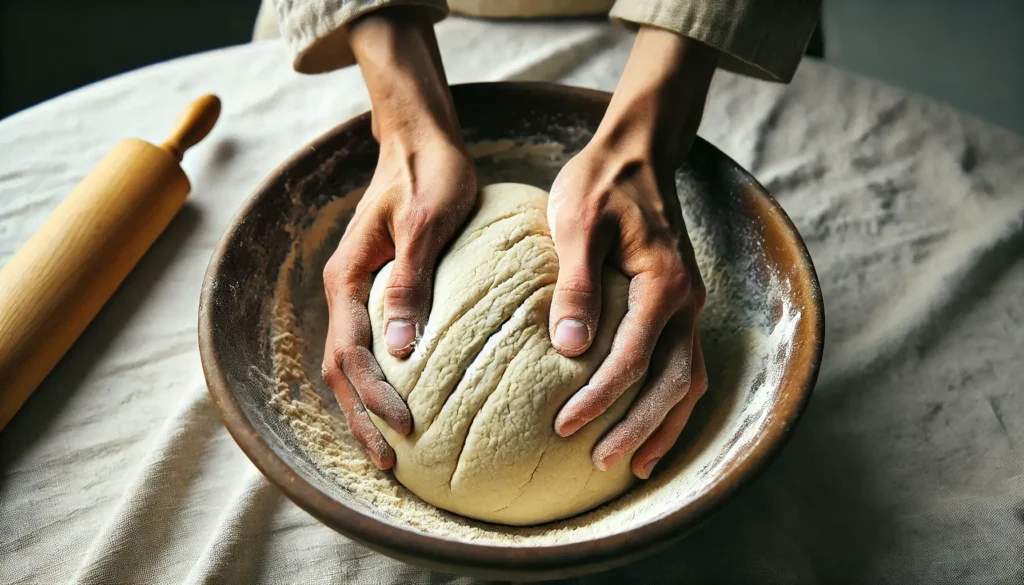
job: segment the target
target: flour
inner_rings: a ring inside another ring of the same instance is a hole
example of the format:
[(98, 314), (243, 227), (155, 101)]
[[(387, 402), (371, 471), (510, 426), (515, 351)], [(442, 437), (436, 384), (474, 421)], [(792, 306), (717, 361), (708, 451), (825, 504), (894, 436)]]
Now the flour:
[[(631, 530), (675, 510), (709, 490), (723, 470), (723, 463), (757, 444), (762, 429), (770, 422), (771, 411), (802, 309), (787, 302), (788, 283), (761, 267), (757, 259), (764, 247), (755, 226), (726, 225), (731, 220), (705, 206), (700, 184), (682, 172), (677, 181), (691, 239), (708, 292), (708, 304), (701, 318), (701, 334), (711, 384), (674, 450), (661, 462), (653, 477), (616, 500), (583, 515), (537, 527), (517, 528), (482, 523), (451, 514), (423, 502), (395, 480), (391, 473), (377, 470), (350, 432), (331, 394), (319, 377), (328, 317), (320, 274), (359, 198), (359, 193), (334, 200), (319, 210), (311, 210), (312, 222), (305, 228), (293, 227), (293, 247), (282, 266), (276, 287), (271, 328), (275, 390), (267, 403), (288, 422), (298, 444), (317, 468), (338, 486), (330, 495), (395, 526), (447, 539), (494, 545), (526, 547), (580, 542)], [(561, 144), (511, 140), (471, 144), (471, 151), (477, 161), (480, 185), (512, 180), (547, 188), (570, 154)]]

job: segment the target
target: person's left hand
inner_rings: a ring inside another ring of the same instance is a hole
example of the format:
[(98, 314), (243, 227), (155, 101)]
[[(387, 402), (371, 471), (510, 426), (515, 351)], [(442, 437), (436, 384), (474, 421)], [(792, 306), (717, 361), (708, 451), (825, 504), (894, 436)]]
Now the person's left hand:
[(621, 270), (630, 280), (627, 312), (615, 334), (610, 354), (588, 382), (562, 408), (554, 423), (558, 435), (567, 437), (606, 411), (625, 391), (647, 374), (647, 382), (624, 418), (597, 443), (592, 454), (595, 466), (604, 471), (632, 452), (631, 471), (644, 480), (677, 439), (708, 382), (697, 325), (706, 294), (684, 223), (674, 181), (677, 165), (692, 144), (715, 63), (713, 50), (671, 32), (642, 28), (622, 79), (601, 125), (590, 144), (563, 168), (551, 188), (548, 217), (559, 260), (559, 273), (551, 309), (550, 334), (554, 348), (570, 358), (584, 353), (593, 342), (601, 311), (601, 272), (606, 263)]

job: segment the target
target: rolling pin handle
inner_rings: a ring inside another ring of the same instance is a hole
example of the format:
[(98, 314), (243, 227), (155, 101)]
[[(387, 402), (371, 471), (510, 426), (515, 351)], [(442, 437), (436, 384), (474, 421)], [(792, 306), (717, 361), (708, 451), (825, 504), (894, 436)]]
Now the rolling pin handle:
[(221, 103), (218, 97), (211, 94), (207, 94), (193, 101), (179, 116), (170, 135), (161, 147), (174, 156), (177, 161), (181, 161), (185, 152), (204, 138), (213, 128), (219, 116), (221, 109)]

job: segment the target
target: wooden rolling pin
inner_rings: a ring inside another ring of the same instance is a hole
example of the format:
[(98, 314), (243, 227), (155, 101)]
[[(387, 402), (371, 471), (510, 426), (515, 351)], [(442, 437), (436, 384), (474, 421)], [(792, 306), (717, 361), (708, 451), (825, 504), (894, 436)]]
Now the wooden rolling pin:
[(185, 151), (203, 139), (213, 127), (221, 111), (219, 98), (208, 94), (191, 103), (179, 117), (169, 138), (159, 147), (134, 138), (120, 142), (56, 209), (46, 222), (0, 270), (0, 431), (4, 428), (25, 401), (67, 351), (184, 204), (191, 185), (179, 164)]

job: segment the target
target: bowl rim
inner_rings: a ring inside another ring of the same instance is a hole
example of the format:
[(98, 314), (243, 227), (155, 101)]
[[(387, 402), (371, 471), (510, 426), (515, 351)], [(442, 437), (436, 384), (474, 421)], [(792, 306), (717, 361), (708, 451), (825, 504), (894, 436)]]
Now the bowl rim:
[[(357, 542), (401, 560), (443, 570), (492, 575), (576, 574), (587, 570), (572, 571), (572, 566), (609, 568), (633, 560), (664, 547), (684, 537), (740, 489), (762, 472), (786, 444), (808, 403), (819, 373), (824, 345), (824, 306), (817, 275), (805, 244), (791, 219), (777, 202), (749, 172), (700, 136), (695, 141), (731, 161), (782, 223), (785, 245), (795, 249), (797, 262), (810, 279), (810, 303), (802, 318), (811, 319), (814, 338), (809, 341), (810, 365), (792, 387), (800, 389), (776, 414), (775, 420), (739, 464), (725, 472), (713, 486), (686, 505), (634, 529), (581, 542), (522, 547), (470, 543), (417, 532), (362, 513), (324, 494), (285, 463), (256, 430), (235, 398), (216, 347), (216, 329), (212, 310), (218, 282), (225, 270), (225, 256), (247, 216), (273, 194), (272, 186), (314, 151), (321, 151), (325, 145), (369, 120), (369, 111), (335, 126), (293, 154), (265, 178), (235, 214), (215, 248), (204, 278), (198, 314), (199, 346), (204, 373), (212, 400), (229, 433), (254, 465), (292, 501), (332, 529)], [(516, 91), (578, 100), (605, 108), (612, 95), (607, 92), (546, 82), (489, 82), (452, 85), (456, 102), (460, 93)]]

